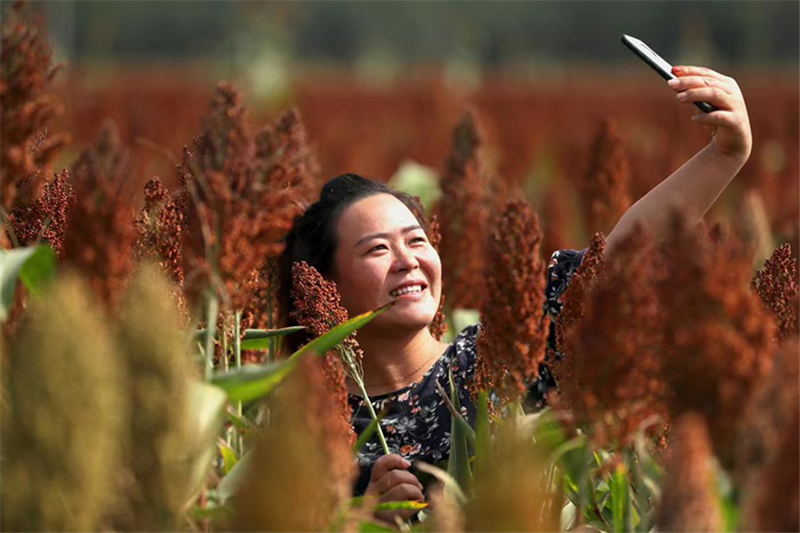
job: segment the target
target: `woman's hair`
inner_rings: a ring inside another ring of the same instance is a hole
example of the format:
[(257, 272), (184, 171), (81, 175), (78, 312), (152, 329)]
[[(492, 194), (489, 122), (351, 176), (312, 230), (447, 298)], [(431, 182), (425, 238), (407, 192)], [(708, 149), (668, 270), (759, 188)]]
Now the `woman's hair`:
[(333, 273), (334, 256), (338, 245), (336, 226), (343, 211), (352, 204), (362, 199), (378, 194), (388, 194), (395, 197), (408, 207), (429, 237), (430, 226), (423, 207), (418, 199), (405, 193), (394, 191), (386, 185), (363, 177), (356, 174), (348, 173), (336, 177), (326, 183), (321, 192), (319, 200), (313, 204), (295, 221), (285, 240), (286, 247), (279, 260), (278, 269), (279, 283), (278, 296), (281, 323), (286, 326), (294, 324), (288, 315), (291, 304), (292, 266), (295, 262), (304, 261), (325, 276)]

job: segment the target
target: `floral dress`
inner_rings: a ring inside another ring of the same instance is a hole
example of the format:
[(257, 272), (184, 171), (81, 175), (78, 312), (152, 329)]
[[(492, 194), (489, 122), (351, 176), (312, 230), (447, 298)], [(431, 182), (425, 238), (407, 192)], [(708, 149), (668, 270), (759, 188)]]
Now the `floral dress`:
[[(437, 362), (415, 383), (394, 392), (370, 397), (377, 414), (386, 410), (381, 427), (391, 453), (396, 453), (411, 461), (417, 460), (437, 465), (449, 458), (451, 423), (450, 412), (436, 385), (437, 381), (445, 391), (450, 391), (449, 371), (452, 370), (454, 383), (458, 391), (462, 415), (474, 427), (476, 408), (470, 396), (469, 386), (475, 373), (477, 354), (476, 345), (480, 325), (470, 325), (460, 332)], [(545, 309), (553, 319), (561, 310), (560, 299), (571, 277), (580, 264), (586, 250), (558, 250), (552, 255), (547, 271), (546, 295)], [(358, 454), (360, 474), (353, 492), (357, 495), (363, 495), (368, 484), (374, 462), (384, 454), (377, 435), (373, 435)], [(540, 364), (538, 378), (530, 384), (525, 406), (532, 411), (546, 406), (546, 393), (557, 385), (549, 369), (550, 359)], [(357, 434), (361, 434), (372, 420), (361, 396), (349, 394), (349, 403), (353, 413), (352, 423)], [(548, 340), (548, 352), (555, 349), (555, 327), (552, 320)]]

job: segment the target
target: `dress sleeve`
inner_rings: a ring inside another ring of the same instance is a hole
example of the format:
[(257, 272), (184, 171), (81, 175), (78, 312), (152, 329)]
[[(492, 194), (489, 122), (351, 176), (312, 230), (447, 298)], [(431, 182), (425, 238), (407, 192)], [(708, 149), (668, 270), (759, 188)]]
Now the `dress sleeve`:
[(544, 361), (539, 365), (539, 377), (529, 385), (528, 394), (525, 403), (527, 408), (539, 410), (547, 406), (546, 397), (547, 393), (557, 385), (550, 369), (552, 353), (557, 360), (560, 356), (556, 351), (555, 338), (555, 320), (560, 312), (562, 307), (561, 297), (566, 290), (570, 280), (580, 265), (588, 248), (580, 250), (565, 249), (555, 251), (551, 256), (546, 273), (545, 300), (545, 311), (551, 318), (547, 340), (547, 354)]

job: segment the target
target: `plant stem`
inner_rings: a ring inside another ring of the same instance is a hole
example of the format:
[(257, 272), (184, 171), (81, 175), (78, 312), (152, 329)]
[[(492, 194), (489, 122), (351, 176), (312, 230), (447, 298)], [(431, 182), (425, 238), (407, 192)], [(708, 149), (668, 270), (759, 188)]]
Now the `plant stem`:
[(206, 381), (210, 381), (212, 377), (214, 367), (213, 358), (214, 352), (213, 347), (213, 343), (216, 332), (216, 323), (218, 312), (218, 302), (215, 294), (212, 292), (208, 300), (208, 305), (206, 321), (205, 358), (206, 359), (205, 372)]
[[(352, 376), (353, 377), (360, 389), (365, 403), (372, 419), (377, 421), (378, 417), (374, 409), (367, 393), (363, 379), (357, 375)], [(377, 434), (385, 455), (389, 455), (390, 451), (381, 428), (380, 422), (378, 423), (376, 429)]]
[[(274, 328), (273, 319), (273, 297), (272, 286), (270, 285), (267, 289), (268, 292), (267, 297), (267, 326), (270, 330)], [(275, 340), (271, 337), (269, 340), (269, 351), (267, 357), (267, 363), (272, 363), (275, 359)]]
[[(241, 326), (241, 310), (236, 310), (234, 317), (234, 350), (236, 367), (237, 371), (241, 368)], [(239, 457), (242, 457), (243, 451), (241, 432), (238, 426), (235, 430), (236, 438), (237, 452)], [(237, 413), (240, 418), (242, 417), (242, 401), (237, 401)]]

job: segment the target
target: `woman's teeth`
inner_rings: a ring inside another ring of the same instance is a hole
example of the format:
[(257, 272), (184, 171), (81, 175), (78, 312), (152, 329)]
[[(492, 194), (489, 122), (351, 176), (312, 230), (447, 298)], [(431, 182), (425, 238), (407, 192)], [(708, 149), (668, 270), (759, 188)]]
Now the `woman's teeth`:
[(422, 292), (422, 285), (412, 285), (396, 290), (390, 292), (390, 296), (395, 297), (405, 294), (413, 292)]

